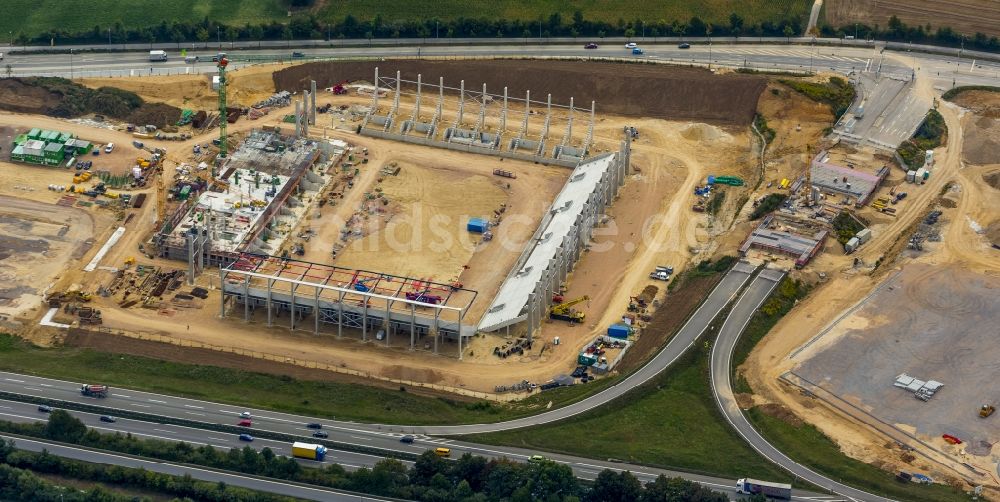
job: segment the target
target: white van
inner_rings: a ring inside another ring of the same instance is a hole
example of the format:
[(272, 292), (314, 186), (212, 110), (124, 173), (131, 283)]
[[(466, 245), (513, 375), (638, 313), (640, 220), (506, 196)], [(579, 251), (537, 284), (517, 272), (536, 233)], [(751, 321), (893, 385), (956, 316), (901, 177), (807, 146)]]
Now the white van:
[(167, 61), (168, 57), (166, 52), (162, 50), (150, 50), (149, 53), (149, 61)]

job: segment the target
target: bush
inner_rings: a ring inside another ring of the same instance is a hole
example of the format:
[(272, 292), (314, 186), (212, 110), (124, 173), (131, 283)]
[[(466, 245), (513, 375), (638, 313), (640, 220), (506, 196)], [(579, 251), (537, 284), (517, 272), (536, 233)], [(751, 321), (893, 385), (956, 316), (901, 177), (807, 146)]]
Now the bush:
[(756, 220), (780, 207), (787, 197), (785, 194), (773, 193), (764, 197), (764, 199), (756, 205), (750, 216), (750, 220)]
[(940, 113), (931, 108), (928, 112), (920, 126), (914, 134), (912, 138), (901, 144), (896, 151), (910, 169), (917, 169), (923, 166), (925, 161), (925, 151), (934, 149), (943, 144), (948, 132), (946, 123)]
[(844, 210), (831, 223), (838, 241), (841, 245), (845, 244), (858, 232), (866, 228), (851, 212)]
[[(754, 120), (754, 124), (756, 128), (764, 138), (765, 142), (769, 144), (773, 142), (776, 136), (776, 131), (768, 126), (766, 118), (759, 114), (756, 114)], [(779, 90), (777, 89), (772, 89), (772, 92)]]
[(778, 81), (815, 101), (828, 105), (835, 119), (844, 114), (853, 102), (856, 94), (854, 89), (847, 81), (842, 78), (834, 76), (829, 78), (828, 83), (818, 83), (799, 80), (783, 79)]

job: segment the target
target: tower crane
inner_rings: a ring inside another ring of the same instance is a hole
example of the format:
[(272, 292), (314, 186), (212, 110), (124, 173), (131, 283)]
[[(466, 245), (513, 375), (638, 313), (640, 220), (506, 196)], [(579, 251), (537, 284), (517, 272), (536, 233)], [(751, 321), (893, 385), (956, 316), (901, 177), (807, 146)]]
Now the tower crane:
[(220, 56), (218, 59), (219, 83), (218, 102), (220, 118), (219, 123), (219, 142), (219, 159), (224, 159), (227, 155), (227, 128), (228, 118), (227, 95), (226, 90), (227, 86), (226, 71), (229, 61), (225, 56)]

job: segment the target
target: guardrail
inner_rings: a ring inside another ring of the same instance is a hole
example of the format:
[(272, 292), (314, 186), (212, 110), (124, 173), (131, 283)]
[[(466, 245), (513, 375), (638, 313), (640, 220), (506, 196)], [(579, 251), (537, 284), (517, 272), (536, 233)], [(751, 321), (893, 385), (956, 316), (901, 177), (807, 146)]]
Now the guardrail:
[(237, 435), (250, 432), (256, 437), (285, 441), (289, 443), (303, 440), (324, 445), (331, 449), (369, 454), (390, 458), (405, 460), (415, 460), (419, 455), (399, 451), (316, 438), (309, 436), (303, 436), (215, 423), (163, 416), (135, 411), (41, 397), (4, 391), (0, 391), (0, 399), (48, 406), (70, 410), (127, 418), (146, 422), (189, 427), (203, 430), (230, 433)]

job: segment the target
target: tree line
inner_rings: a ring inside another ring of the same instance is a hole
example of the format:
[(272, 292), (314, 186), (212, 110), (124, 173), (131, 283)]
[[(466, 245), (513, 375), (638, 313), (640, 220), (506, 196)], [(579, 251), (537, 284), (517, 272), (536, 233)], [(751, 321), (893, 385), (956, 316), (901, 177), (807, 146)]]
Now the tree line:
[(71, 31), (55, 27), (43, 33), (17, 33), (16, 40), (17, 45), (60, 43), (89, 43), (94, 44), (151, 43), (202, 44), (243, 41), (364, 39), (381, 38), (442, 38), (603, 37), (608, 36), (643, 37), (766, 36), (793, 36), (802, 32), (804, 20), (799, 17), (748, 24), (740, 14), (732, 13), (725, 22), (712, 23), (695, 16), (687, 20), (619, 20), (612, 22), (588, 20), (579, 9), (567, 20), (559, 12), (536, 20), (472, 18), (408, 20), (388, 20), (379, 15), (368, 21), (361, 20), (350, 14), (338, 19), (321, 19), (313, 15), (293, 17), (287, 24), (274, 21), (258, 24), (230, 25), (205, 18), (200, 21), (163, 21), (157, 25), (142, 27), (126, 26), (119, 21), (110, 26), (95, 25), (91, 30)]
[(942, 45), (990, 51), (1000, 51), (1000, 38), (979, 32), (971, 36), (960, 33), (948, 26), (939, 26), (935, 27), (929, 22), (925, 24), (908, 25), (894, 15), (888, 19), (887, 24), (883, 27), (878, 24), (870, 25), (863, 23), (848, 24), (838, 28), (822, 22), (818, 27), (821, 36), (842, 38), (850, 36), (862, 39), (872, 39), (902, 42), (909, 42), (936, 45)]
[[(410, 469), (397, 459), (382, 459), (370, 468), (364, 467), (350, 473), (338, 464), (330, 463), (320, 468), (305, 468), (292, 458), (277, 455), (267, 447), (259, 451), (249, 447), (220, 450), (208, 445), (194, 446), (189, 443), (137, 438), (129, 434), (103, 434), (91, 429), (64, 410), (54, 410), (46, 423), (22, 423), (0, 422), (0, 430), (118, 452), (176, 462), (181, 462), (339, 489), (428, 502), (447, 501), (486, 502), (490, 501), (613, 502), (723, 502), (729, 500), (726, 496), (684, 479), (661, 476), (643, 485), (632, 473), (604, 470), (590, 486), (582, 484), (567, 465), (548, 461), (533, 463), (514, 462), (506, 459), (487, 459), (467, 453), (455, 460), (446, 460), (429, 451), (421, 455)], [(29, 452), (2, 453), (1, 463), (38, 470), (58, 460), (59, 470), (43, 471), (60, 474), (71, 471), (82, 478), (144, 487), (171, 486), (170, 493), (202, 500), (272, 500), (268, 499), (223, 499), (207, 498), (188, 492), (205, 489), (189, 478), (181, 482), (153, 476), (155, 483), (125, 469), (104, 472), (88, 464), (81, 466), (51, 456), (44, 462), (36, 462)], [(12, 454), (18, 459), (20, 463), (9, 461)], [(155, 474), (141, 471), (145, 477)], [(179, 489), (170, 483), (182, 483)]]

